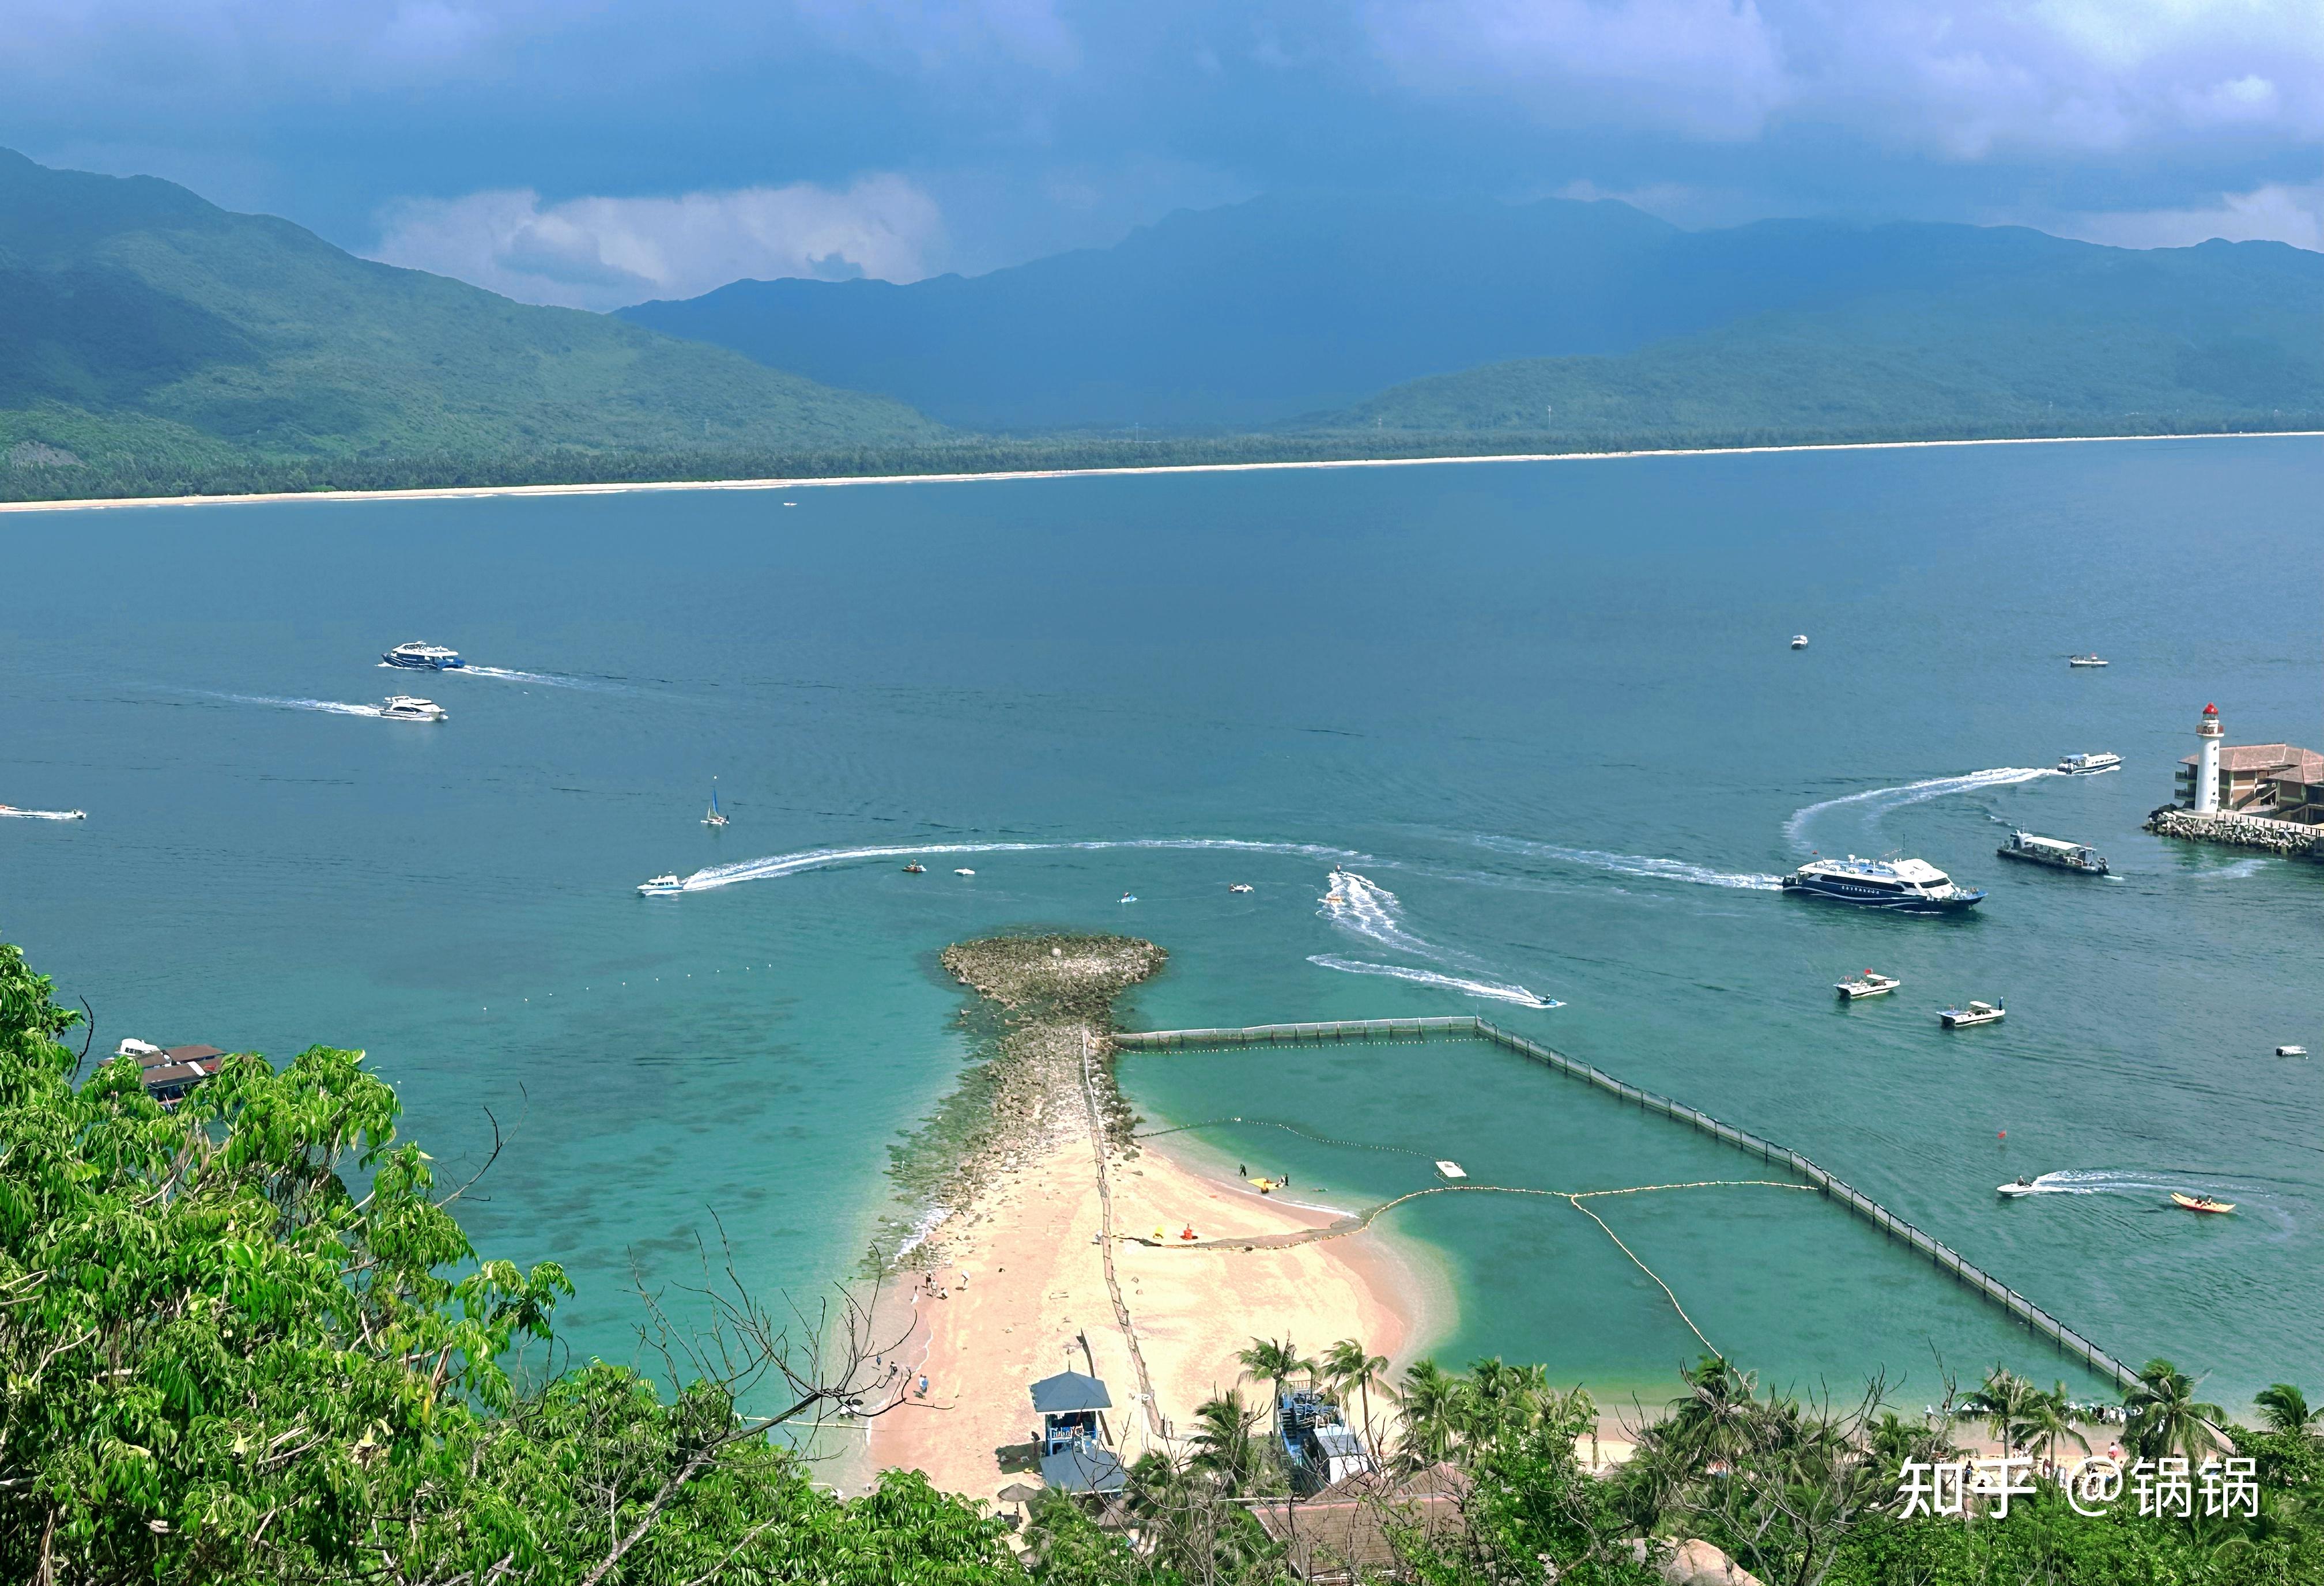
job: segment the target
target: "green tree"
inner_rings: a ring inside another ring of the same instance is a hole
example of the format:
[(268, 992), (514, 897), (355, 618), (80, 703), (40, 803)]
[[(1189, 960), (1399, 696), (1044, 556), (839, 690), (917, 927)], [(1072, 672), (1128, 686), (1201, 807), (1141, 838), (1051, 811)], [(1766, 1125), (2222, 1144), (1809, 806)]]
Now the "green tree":
[(1456, 1374), (1445, 1372), (1431, 1360), (1422, 1359), (1406, 1367), (1397, 1398), (1403, 1426), (1399, 1444), (1399, 1462), (1408, 1468), (1425, 1467), (1452, 1458), (1456, 1445), (1461, 1417), (1462, 1384)]
[(1368, 1354), (1360, 1341), (1349, 1339), (1333, 1343), (1325, 1352), (1321, 1362), (1322, 1375), (1343, 1405), (1351, 1392), (1360, 1396), (1363, 1427), (1377, 1456), (1379, 1444), (1370, 1406), (1369, 1394), (1373, 1386), (1385, 1386), (1389, 1362), (1387, 1357)]
[(1272, 1402), (1280, 1403), (1286, 1384), (1293, 1378), (1305, 1373), (1312, 1380), (1317, 1369), (1315, 1363), (1299, 1355), (1290, 1339), (1274, 1341), (1254, 1338), (1250, 1347), (1239, 1351), (1235, 1357), (1247, 1378), (1270, 1382), (1273, 1389)]
[(2260, 1391), (2254, 1398), (2269, 1430), (2281, 1433), (2307, 1434), (2324, 1426), (2324, 1412), (2311, 1409), (2301, 1389), (2289, 1383), (2276, 1383)]
[(1259, 1490), (1264, 1468), (1260, 1444), (1253, 1434), (1266, 1414), (1261, 1408), (1245, 1406), (1237, 1388), (1198, 1405), (1189, 1442), (1194, 1451), (1191, 1468), (1207, 1475), (1230, 1497)]
[(2126, 1396), (2127, 1444), (2141, 1458), (2157, 1458), (2176, 1452), (2197, 1461), (2220, 1448), (2220, 1428), (2228, 1418), (2219, 1406), (2194, 1399), (2197, 1385), (2165, 1358), (2149, 1360), (2139, 1373), (2139, 1384)]

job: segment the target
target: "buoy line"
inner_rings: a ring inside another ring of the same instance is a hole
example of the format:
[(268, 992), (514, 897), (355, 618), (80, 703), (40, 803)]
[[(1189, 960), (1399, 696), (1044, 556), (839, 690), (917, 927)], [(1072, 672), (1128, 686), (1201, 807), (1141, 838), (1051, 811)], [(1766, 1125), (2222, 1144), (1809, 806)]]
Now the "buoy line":
[(1279, 1121), (1236, 1116), (1209, 1120), (1198, 1123), (1139, 1133), (1130, 1137), (1135, 1139), (1145, 1139), (1231, 1123), (1277, 1129), (1302, 1138), (1327, 1145), (1408, 1155), (1425, 1160), (1434, 1160), (1425, 1153), (1410, 1148), (1367, 1142), (1359, 1142), (1318, 1135)]

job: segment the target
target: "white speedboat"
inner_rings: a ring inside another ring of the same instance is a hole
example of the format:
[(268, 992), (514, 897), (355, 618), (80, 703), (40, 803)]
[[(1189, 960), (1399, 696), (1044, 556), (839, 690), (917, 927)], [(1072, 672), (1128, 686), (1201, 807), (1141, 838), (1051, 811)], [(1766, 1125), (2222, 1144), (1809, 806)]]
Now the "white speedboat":
[(2083, 669), (2104, 668), (2111, 664), (2094, 653), (2069, 656), (2070, 668)]
[(964, 867), (955, 868), (953, 873), (959, 876), (967, 877), (973, 877), (977, 872), (973, 869)]
[(716, 779), (714, 776), (714, 785), (707, 811), (701, 823), (707, 826), (720, 828), (728, 825), (728, 819), (722, 812), (718, 803), (715, 784)]
[(1790, 641), (1790, 648), (1794, 650), (1803, 650), (1809, 646), (1809, 640), (1805, 634), (1794, 634)]
[(442, 722), (448, 717), (444, 708), (427, 699), (408, 696), (391, 696), (384, 700), (379, 713), (383, 719), (428, 723)]
[(2274, 1055), (2280, 1057), (2305, 1057), (2309, 1056), (2307, 1048), (2301, 1045), (2280, 1045), (2274, 1050)]
[(664, 873), (638, 885), (637, 891), (642, 896), (665, 896), (677, 895), (684, 891), (684, 881), (676, 873)]
[(1254, 888), (1250, 883), (1231, 883), (1229, 890), (1231, 893), (1249, 894), (1254, 892)]
[(2014, 1182), (1997, 1186), (1997, 1193), (2003, 1197), (2015, 1198), (2036, 1193), (2036, 1186), (2034, 1181), (2022, 1176)]
[(1901, 986), (1901, 980), (1867, 968), (1860, 977), (1836, 983), (1835, 990), (1840, 997), (1849, 1000), (1890, 994)]
[(2065, 775), (2092, 775), (2118, 769), (2123, 763), (2122, 756), (2107, 752), (2067, 754), (2057, 763), (2056, 770)]
[(1123, 904), (1136, 903), (1138, 899), (1135, 894), (1125, 891), (1121, 896), (1119, 901)]
[(1947, 1028), (1965, 1028), (2001, 1021), (2006, 1016), (2004, 1005), (1971, 1000), (1965, 1008), (1942, 1009), (1938, 1014), (1941, 1024)]
[(448, 648), (410, 641), (383, 653), (382, 660), (386, 665), (401, 668), (444, 670), (463, 669), (466, 664), (459, 653)]

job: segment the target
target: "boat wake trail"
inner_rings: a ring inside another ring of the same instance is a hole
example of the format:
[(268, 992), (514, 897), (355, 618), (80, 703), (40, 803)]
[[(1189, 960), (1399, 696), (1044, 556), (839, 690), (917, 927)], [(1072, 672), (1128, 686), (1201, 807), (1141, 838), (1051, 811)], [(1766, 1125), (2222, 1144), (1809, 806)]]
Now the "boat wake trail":
[(1321, 845), (1217, 838), (1157, 838), (1084, 841), (943, 843), (814, 849), (706, 868), (685, 879), (682, 888), (688, 891), (705, 890), (750, 881), (770, 880), (867, 860), (948, 854), (1135, 850), (1213, 851), (1353, 860), (1366, 857), (1354, 852)]
[(1896, 808), (1954, 793), (2021, 783), (2062, 774), (2051, 768), (1997, 768), (1958, 776), (1931, 779), (1897, 787), (1868, 789), (1819, 802), (1795, 811), (1784, 824), (1784, 837), (1795, 848), (1806, 848), (1805, 834), (1809, 824), (1824, 813), (1848, 805), (1870, 804), (1875, 817)]
[[(1334, 926), (1388, 949), (1482, 975), (1487, 968), (1467, 954), (1443, 949), (1412, 934), (1403, 924), (1401, 904), (1394, 893), (1342, 866), (1335, 867), (1316, 912)], [(1506, 1000), (1534, 1008), (1558, 1008), (1562, 1002), (1539, 996), (1521, 985), (1440, 973), (1433, 971), (1370, 963), (1333, 954), (1311, 955), (1309, 963), (1343, 973), (1382, 976), (1457, 990), (1470, 995)]]
[(1521, 986), (1461, 978), (1420, 969), (1372, 963), (1331, 954), (1318, 954), (1308, 957), (1309, 964), (1343, 973), (1387, 977), (1458, 991), (1471, 996), (1511, 1002), (1525, 1007), (1547, 1010), (1564, 1006), (1559, 1000), (1540, 996)]
[(2196, 881), (2228, 880), (2246, 878), (2256, 873), (2273, 862), (2270, 856), (2255, 856), (2235, 862), (2215, 869), (2195, 871), (2189, 872)]
[(300, 697), (266, 696), (203, 691), (210, 697), (235, 703), (359, 716), (376, 717), (382, 714), (378, 706)]
[(627, 693), (635, 691), (607, 680), (557, 674), (549, 674), (469, 664), (448, 672), (448, 676), (470, 675), (503, 680), (602, 693)]
[(2026, 1194), (2089, 1195), (2106, 1194), (2133, 1194), (2144, 1197), (2163, 1197), (2174, 1191), (2190, 1192), (2190, 1179), (2185, 1176), (2165, 1179), (2144, 1172), (2109, 1170), (2061, 1170), (2037, 1176)]
[(1499, 852), (1588, 867), (1641, 879), (1665, 880), (1727, 889), (1779, 890), (1781, 878), (1771, 874), (1722, 871), (1685, 861), (1573, 848), (1522, 839), (1475, 834), (1470, 840), (1476, 845)]
[(61, 821), (86, 819), (84, 811), (57, 811), (27, 809), (0, 805), (0, 817)]

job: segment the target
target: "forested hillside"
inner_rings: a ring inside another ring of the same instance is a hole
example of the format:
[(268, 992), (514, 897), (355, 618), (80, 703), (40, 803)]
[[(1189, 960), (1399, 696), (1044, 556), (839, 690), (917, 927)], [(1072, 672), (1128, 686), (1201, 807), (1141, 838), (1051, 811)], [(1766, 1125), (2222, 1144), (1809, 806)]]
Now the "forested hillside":
[(228, 213), (168, 182), (51, 170), (0, 150), (0, 494), (49, 494), (108, 477), (182, 478), (298, 465), (325, 475), (335, 461), (392, 472), (420, 459), (479, 459), (562, 450), (606, 455), (690, 448), (823, 451), (928, 439), (937, 428), (894, 401), (831, 390), (722, 349), (671, 339), (601, 315), (519, 304), (456, 281), (360, 260), (282, 219)]

